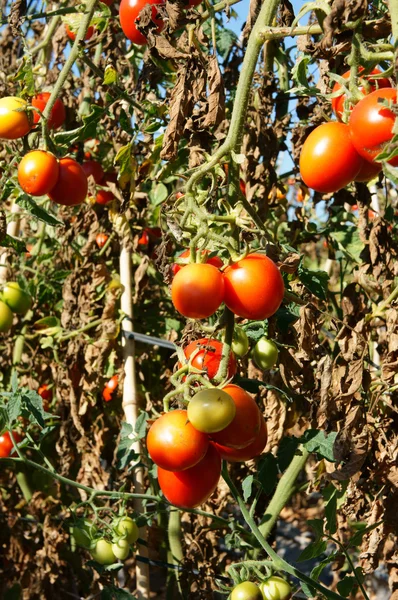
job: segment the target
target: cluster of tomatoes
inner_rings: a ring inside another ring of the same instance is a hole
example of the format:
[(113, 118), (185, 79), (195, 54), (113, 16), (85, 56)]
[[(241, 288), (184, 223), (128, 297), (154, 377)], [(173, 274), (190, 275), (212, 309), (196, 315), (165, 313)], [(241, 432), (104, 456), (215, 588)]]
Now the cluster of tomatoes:
[(32, 303), (32, 299), (30, 295), (20, 287), (17, 282), (6, 282), (0, 289), (0, 333), (8, 332), (12, 325), (14, 314), (25, 315), (30, 308)]
[(208, 259), (206, 252), (200, 257), (206, 261), (201, 263), (191, 263), (178, 270), (173, 280), (171, 288), (172, 301), (176, 309), (187, 318), (202, 319), (211, 316), (220, 306), (222, 302), (236, 315), (251, 320), (263, 320), (273, 315), (278, 309), (283, 299), (284, 291), (283, 279), (278, 268), (272, 260), (260, 253), (253, 253), (221, 270), (217, 257)]
[(131, 550), (131, 546), (135, 544), (139, 536), (139, 530), (134, 520), (127, 516), (124, 516), (114, 519), (110, 526), (110, 533), (105, 536), (103, 531), (99, 531), (94, 522), (87, 519), (79, 519), (73, 527), (72, 532), (73, 537), (77, 545), (89, 551), (93, 559), (101, 565), (110, 565), (115, 563), (119, 560), (124, 560), (128, 558)]
[[(364, 97), (353, 107), (345, 92), (332, 98), (332, 108), (338, 120), (322, 124), (312, 131), (304, 143), (300, 157), (300, 170), (302, 178), (307, 186), (321, 193), (333, 193), (353, 182), (366, 182), (376, 177), (383, 167), (375, 158), (388, 146), (394, 135), (395, 112), (392, 106), (397, 100), (397, 90), (391, 87), (390, 79), (383, 77), (380, 69), (374, 69), (370, 74), (361, 76), (359, 91)], [(345, 109), (349, 114), (348, 123), (341, 122)], [(337, 82), (332, 90), (337, 95), (342, 86)], [(398, 166), (398, 156), (388, 161), (392, 166)], [(343, 75), (343, 79), (349, 79), (350, 71)]]
[(262, 582), (258, 586), (254, 583), (250, 581), (245, 581), (235, 586), (231, 593), (230, 600), (288, 600), (291, 596), (292, 589), (289, 583), (284, 579), (278, 576), (273, 575)]

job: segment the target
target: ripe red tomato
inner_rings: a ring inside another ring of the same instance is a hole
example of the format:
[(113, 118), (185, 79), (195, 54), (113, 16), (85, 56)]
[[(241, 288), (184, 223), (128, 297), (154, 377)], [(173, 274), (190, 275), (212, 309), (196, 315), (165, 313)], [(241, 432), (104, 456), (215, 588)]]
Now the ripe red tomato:
[[(382, 73), (379, 68), (374, 68), (369, 74), (360, 76), (358, 89), (362, 94), (366, 95), (377, 89), (384, 88), (389, 88), (392, 87), (388, 78), (373, 78), (372, 75), (377, 75)], [(332, 99), (332, 109), (337, 118), (341, 120), (344, 110), (344, 104), (346, 99), (346, 95), (344, 92), (343, 94)], [(333, 86), (332, 93), (337, 92), (342, 86), (337, 82)], [(350, 69), (341, 76), (348, 81), (350, 76)], [(363, 66), (358, 68), (358, 74), (362, 73), (364, 70)], [(349, 109), (353, 109), (351, 105)]]
[[(217, 340), (211, 340), (208, 338), (202, 338), (192, 342), (184, 348), (184, 353), (188, 361), (192, 354), (197, 351), (191, 362), (191, 364), (194, 368), (205, 371), (209, 379), (213, 379), (216, 375), (221, 361), (223, 344)], [(236, 374), (237, 366), (235, 356), (231, 351), (229, 360), (227, 378), (231, 378)]]
[(100, 184), (104, 177), (104, 173), (103, 169), (101, 165), (98, 161), (92, 160), (87, 160), (82, 163), (82, 168), (87, 178), (91, 175), (94, 179), (95, 183)]
[(83, 202), (87, 196), (88, 186), (87, 178), (81, 166), (72, 158), (64, 158), (59, 161), (59, 175), (58, 180), (54, 188), (48, 194), (51, 199), (55, 202), (62, 205), (70, 206), (79, 204)]
[(99, 248), (102, 248), (106, 243), (108, 239), (108, 236), (104, 233), (98, 233), (96, 237), (96, 242)]
[(375, 178), (379, 174), (382, 169), (381, 163), (374, 162), (370, 162), (364, 159), (359, 172), (353, 181), (360, 182), (367, 182)]
[(319, 126), (311, 132), (305, 141), (301, 151), (300, 160), (300, 170), (301, 176), (306, 185), (316, 191), (323, 193), (335, 192), (343, 188), (355, 178), (361, 167), (362, 161), (351, 140), (349, 126), (342, 123), (336, 122), (329, 122)]
[(231, 311), (241, 317), (253, 320), (262, 320), (271, 316), (277, 311), (283, 299), (284, 291), (283, 279), (279, 270), (273, 261), (263, 254), (254, 253), (226, 268), (224, 273), (225, 293), (225, 303)]
[(223, 276), (219, 270), (212, 265), (200, 263), (191, 263), (179, 271), (174, 278), (171, 287), (171, 294), (173, 303), (178, 312), (188, 318), (201, 319), (206, 318), (213, 314), (218, 308), (224, 299), (224, 283)]
[(29, 114), (26, 110), (28, 105), (26, 101), (20, 98), (12, 96), (0, 98), (0, 138), (11, 140), (17, 139), (26, 135), (31, 130), (32, 124)]
[(112, 201), (115, 197), (113, 193), (109, 191), (103, 189), (99, 189), (97, 192), (96, 197), (95, 199), (97, 204), (104, 205), (106, 205)]
[[(66, 116), (65, 106), (61, 100), (57, 98), (51, 111), (50, 116), (47, 123), (49, 129), (56, 129), (62, 126), (65, 120)], [(51, 95), (49, 92), (42, 92), (33, 97), (31, 102), (32, 106), (40, 110), (42, 114)], [(36, 125), (40, 120), (40, 116), (38, 112), (33, 111), (33, 121)]]
[[(7, 430), (3, 435), (0, 435), (0, 458), (6, 458), (15, 453), (13, 451), (14, 446), (10, 436), (10, 434)], [(13, 436), (16, 443), (20, 442), (22, 438), (17, 432), (13, 431)]]
[(239, 181), (239, 186), (242, 193), (242, 194), (246, 196), (246, 186), (245, 182), (241, 179)]
[(131, 40), (134, 44), (143, 45), (147, 44), (147, 40), (138, 30), (136, 26), (136, 22), (139, 21), (139, 14), (144, 7), (148, 4), (152, 5), (152, 20), (157, 26), (157, 32), (162, 31), (164, 24), (163, 20), (157, 17), (157, 5), (161, 5), (165, 2), (161, 0), (122, 0), (120, 6), (119, 11), (120, 23), (123, 31), (127, 38)]
[(158, 227), (147, 227), (145, 228), (144, 228), (140, 237), (138, 241), (138, 245), (142, 246), (146, 246), (152, 241), (158, 241), (162, 236), (162, 232), (160, 228)]
[(250, 394), (238, 386), (233, 384), (229, 384), (222, 389), (233, 398), (236, 408), (236, 413), (234, 418), (230, 424), (223, 430), (211, 435), (212, 440), (218, 444), (238, 449), (243, 448), (254, 442), (259, 433), (261, 425), (261, 414), (255, 401)]
[(149, 454), (154, 463), (163, 469), (176, 472), (185, 470), (192, 467), (200, 462), (206, 454), (209, 444), (209, 439), (207, 434), (196, 430), (188, 420), (187, 410), (174, 410), (164, 414), (154, 422), (149, 430), (146, 441)]
[(105, 385), (102, 395), (103, 395), (103, 399), (107, 402), (111, 401), (112, 399), (112, 395), (117, 388), (119, 383), (119, 379), (118, 375), (115, 375), (111, 377), (111, 378)]
[[(379, 103), (379, 99), (389, 100), (396, 104), (397, 98), (397, 92), (395, 88), (385, 88), (373, 92), (363, 98), (353, 109), (350, 116), (349, 126), (352, 142), (359, 154), (368, 161), (373, 161), (386, 145), (393, 138), (393, 128), (395, 121), (395, 115), (393, 111)], [(393, 166), (398, 166), (398, 155), (388, 162)]]
[[(74, 41), (76, 38), (76, 33), (73, 32), (68, 25), (65, 25), (66, 32), (70, 40)], [(95, 29), (93, 26), (89, 26), (86, 33), (85, 38), (84, 38), (86, 41), (90, 39), (94, 33)]]
[(261, 417), (260, 429), (254, 441), (247, 446), (239, 449), (230, 447), (215, 443), (215, 445), (222, 458), (230, 462), (246, 462), (260, 455), (266, 446), (267, 440), (267, 431), (265, 419), (263, 417), (260, 412)]
[(52, 153), (41, 150), (35, 150), (26, 154), (22, 159), (18, 167), (18, 180), (21, 187), (26, 193), (35, 196), (41, 196), (50, 192), (55, 186), (58, 180), (59, 174), (59, 166), (58, 161)]
[(163, 493), (169, 502), (180, 508), (194, 508), (204, 503), (216, 489), (221, 473), (221, 458), (213, 444), (210, 443), (206, 454), (202, 460), (195, 466), (180, 472), (172, 472), (158, 467), (158, 482)]
[[(205, 262), (214, 266), (219, 269), (223, 266), (223, 262), (217, 255), (212, 257), (208, 258)], [(190, 255), (190, 251), (191, 250), (187, 249), (180, 254), (178, 258), (180, 259), (189, 260)], [(172, 266), (172, 272), (174, 276), (176, 273), (182, 269), (186, 265), (182, 265), (175, 263)], [(210, 254), (208, 250), (201, 250), (201, 256)]]
[(38, 393), (42, 398), (42, 399), (47, 401), (51, 401), (53, 396), (53, 393), (51, 389), (49, 389), (47, 384), (44, 384), (38, 388)]

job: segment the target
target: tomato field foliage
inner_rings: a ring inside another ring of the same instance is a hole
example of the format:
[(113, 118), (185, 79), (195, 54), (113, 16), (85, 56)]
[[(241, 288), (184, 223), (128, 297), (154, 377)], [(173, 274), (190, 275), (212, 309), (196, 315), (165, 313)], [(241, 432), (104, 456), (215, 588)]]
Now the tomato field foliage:
[(398, 0), (320, 0), (304, 3), (285, 0), (219, 0), (119, 0), (44, 3), (5, 0), (1, 8), (0, 51), (0, 596), (6, 600), (87, 598), (147, 600), (151, 599), (284, 600), (291, 598), (398, 600), (398, 227), (397, 72)]

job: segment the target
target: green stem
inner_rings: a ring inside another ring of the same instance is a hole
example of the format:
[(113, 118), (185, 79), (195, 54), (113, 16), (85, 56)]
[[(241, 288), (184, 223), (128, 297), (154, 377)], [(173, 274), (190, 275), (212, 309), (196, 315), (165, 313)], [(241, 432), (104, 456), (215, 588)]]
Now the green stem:
[(398, 284), (393, 291), (388, 297), (388, 298), (381, 303), (378, 308), (369, 315), (368, 314), (365, 321), (369, 321), (374, 318), (383, 316), (384, 311), (388, 308), (389, 308), (392, 302), (398, 298)]
[(19, 486), (26, 502), (29, 503), (33, 495), (29, 484), (26, 475), (26, 473), (22, 470), (17, 473), (16, 478)]
[(31, 55), (33, 56), (41, 50), (45, 50), (50, 42), (58, 25), (59, 21), (59, 16), (54, 16), (51, 21), (49, 25), (44, 39), (36, 46), (31, 50)]
[(278, 485), (262, 519), (259, 529), (264, 539), (267, 539), (283, 508), (286, 505), (295, 489), (295, 481), (305, 465), (309, 455), (308, 451), (300, 445), (297, 451), (291, 462), (279, 481)]
[(334, 543), (341, 549), (345, 556), (352, 570), (354, 576), (357, 581), (358, 585), (361, 590), (365, 600), (369, 600), (369, 598), (363, 585), (361, 581), (356, 572), (355, 567), (352, 561), (348, 551), (340, 541), (331, 536), (327, 536), (328, 539)]
[(224, 311), (223, 319), (226, 324), (225, 333), (223, 342), (222, 357), (215, 378), (214, 378), (217, 383), (220, 383), (226, 379), (228, 370), (228, 366), (231, 352), (231, 348), (233, 337), (235, 321), (234, 318), (234, 314), (226, 307)]
[[(170, 511), (168, 527), (168, 537), (172, 563), (178, 567), (180, 566), (183, 559), (183, 554), (181, 542), (181, 514), (179, 509), (175, 508), (171, 508)], [(182, 597), (182, 592), (180, 578), (180, 570), (176, 568), (175, 573), (179, 591)]]
[(103, 321), (102, 317), (98, 319), (94, 320), (77, 330), (64, 335), (59, 338), (58, 341), (61, 342), (65, 341), (83, 333), (93, 328), (99, 326)]
[(223, 0), (223, 1), (216, 4), (208, 8), (210, 9), (205, 11), (200, 15), (200, 21), (203, 22), (207, 20), (213, 13), (218, 12), (222, 10), (227, 7), (231, 6), (241, 1), (242, 0)]
[[(395, 56), (397, 56), (398, 50), (398, 4), (397, 0), (389, 0), (388, 5), (390, 16), (392, 31), (392, 37), (394, 40), (394, 50)], [(397, 75), (397, 66), (395, 60), (395, 69)]]

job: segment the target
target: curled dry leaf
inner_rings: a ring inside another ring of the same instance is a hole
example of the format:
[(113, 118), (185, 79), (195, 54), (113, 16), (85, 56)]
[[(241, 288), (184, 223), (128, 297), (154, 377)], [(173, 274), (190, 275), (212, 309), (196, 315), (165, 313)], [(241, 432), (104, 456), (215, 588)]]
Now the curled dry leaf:
[(334, 446), (334, 457), (339, 464), (331, 474), (332, 478), (342, 481), (350, 478), (360, 470), (367, 456), (369, 445), (369, 439), (368, 430), (365, 417), (363, 410), (360, 406), (353, 406), (349, 411), (344, 420), (344, 424), (343, 428), (337, 435)]
[(223, 81), (216, 54), (209, 57), (208, 68), (208, 85), (209, 89), (208, 102), (208, 111), (205, 119), (203, 123), (203, 127), (217, 126), (224, 118), (225, 114), (225, 93)]

